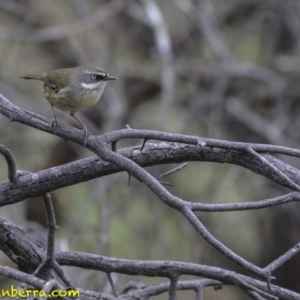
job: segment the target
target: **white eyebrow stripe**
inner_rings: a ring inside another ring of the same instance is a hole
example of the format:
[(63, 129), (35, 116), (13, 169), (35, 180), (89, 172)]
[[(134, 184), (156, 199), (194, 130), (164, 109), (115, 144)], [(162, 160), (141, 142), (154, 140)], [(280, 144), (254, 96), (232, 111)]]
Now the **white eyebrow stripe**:
[(91, 83), (87, 83), (89, 84), (85, 83), (81, 83), (81, 87), (87, 89), (95, 89), (99, 87), (99, 82), (95, 82)]
[(90, 75), (95, 74), (105, 76), (106, 74), (106, 72), (97, 71), (99, 72), (95, 71), (87, 71), (89, 70), (83, 72)]

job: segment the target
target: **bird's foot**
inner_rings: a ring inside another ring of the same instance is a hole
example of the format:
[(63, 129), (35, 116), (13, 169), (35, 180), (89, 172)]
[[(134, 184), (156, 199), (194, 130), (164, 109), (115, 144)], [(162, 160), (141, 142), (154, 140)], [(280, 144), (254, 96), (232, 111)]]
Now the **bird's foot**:
[(85, 137), (84, 142), (84, 146), (85, 146), (87, 141), (90, 137), (91, 135), (87, 129), (86, 127), (82, 129), (81, 136), (79, 137)]
[(54, 135), (56, 135), (56, 130), (57, 126), (61, 126), (60, 125), (56, 118), (53, 118), (51, 123), (49, 127), (49, 130), (51, 130), (53, 126)]

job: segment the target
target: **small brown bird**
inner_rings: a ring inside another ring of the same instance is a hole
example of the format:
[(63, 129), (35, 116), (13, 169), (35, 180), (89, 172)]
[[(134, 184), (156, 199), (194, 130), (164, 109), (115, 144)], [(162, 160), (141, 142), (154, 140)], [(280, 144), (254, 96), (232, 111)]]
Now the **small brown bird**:
[(55, 115), (53, 106), (67, 112), (79, 122), (82, 128), (82, 132), (85, 136), (85, 144), (90, 134), (82, 121), (76, 116), (76, 112), (85, 110), (95, 105), (99, 100), (104, 90), (107, 81), (117, 79), (117, 77), (111, 76), (103, 69), (92, 65), (85, 65), (74, 68), (60, 69), (48, 73), (44, 73), (41, 75), (26, 75), (19, 78), (41, 80), (44, 85), (43, 89), (45, 97), (51, 105), (52, 109), (53, 119), (50, 128), (54, 125), (54, 132), (58, 123)]

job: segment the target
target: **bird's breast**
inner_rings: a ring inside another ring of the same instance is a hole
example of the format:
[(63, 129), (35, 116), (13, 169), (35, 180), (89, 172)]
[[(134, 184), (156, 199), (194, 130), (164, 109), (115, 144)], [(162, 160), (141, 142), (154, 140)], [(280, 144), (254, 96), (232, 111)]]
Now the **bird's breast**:
[(74, 112), (81, 111), (85, 110), (95, 105), (99, 100), (103, 92), (103, 88), (88, 89), (82, 88), (77, 90), (69, 87), (65, 87), (61, 89), (56, 93), (49, 87), (45, 85), (44, 90), (45, 96), (50, 103), (56, 107), (64, 111)]

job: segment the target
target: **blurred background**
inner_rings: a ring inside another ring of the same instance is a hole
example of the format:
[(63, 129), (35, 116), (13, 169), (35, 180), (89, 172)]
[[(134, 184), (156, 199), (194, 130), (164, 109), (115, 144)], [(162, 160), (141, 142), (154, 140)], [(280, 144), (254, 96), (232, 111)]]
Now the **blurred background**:
[[(20, 107), (51, 118), (51, 109), (42, 92), (42, 83), (35, 81), (25, 81), (17, 77), (87, 64), (92, 64), (102, 67), (120, 80), (108, 83), (100, 102), (93, 108), (78, 115), (93, 135), (125, 128), (127, 123), (133, 128), (157, 130), (244, 142), (267, 143), (299, 148), (300, 112), (299, 99), (300, 33), (300, 2), (292, 0), (130, 0), (126, 1), (112, 0), (64, 0), (0, 0), (0, 93)], [(58, 251), (76, 250), (129, 259), (176, 260), (217, 266), (246, 273), (209, 246), (179, 214), (166, 206), (142, 184), (134, 179), (127, 187), (127, 174), (116, 174), (53, 192), (59, 228), (56, 245)], [(300, 219), (298, 205), (294, 203), (253, 212), (199, 213), (199, 217), (213, 234), (238, 254), (262, 268), (299, 242)], [(236, 166), (190, 162), (185, 169), (167, 178), (174, 186), (167, 189), (186, 200), (216, 203), (255, 201), (280, 195), (288, 191), (267, 179)], [(17, 168), (33, 172), (93, 155), (81, 146), (23, 125), (15, 123), (0, 115), (0, 143), (10, 148), (17, 159)], [(41, 243), (45, 243), (45, 215), (41, 199), (37, 198), (0, 209), (2, 214), (35, 236)], [(75, 286), (100, 291), (111, 292), (105, 275), (90, 271), (67, 269)], [(275, 283), (299, 292), (299, 255), (277, 270)], [(210, 288), (205, 289), (205, 299), (247, 299), (244, 293), (233, 287), (225, 287), (217, 292)], [(146, 284), (161, 282), (159, 278), (138, 278), (113, 274), (119, 292), (129, 280), (138, 280)], [(76, 126), (76, 122), (66, 113), (56, 110), (58, 121)], [(149, 168), (150, 173), (156, 176), (174, 167), (169, 165)], [(0, 159), (1, 180), (6, 180), (6, 161)], [(118, 148), (142, 143), (142, 141), (129, 140), (119, 143)], [(13, 265), (5, 256), (0, 255), (0, 265)], [(299, 160), (283, 158), (296, 167), (300, 166)], [(8, 285), (8, 281), (2, 277), (0, 287)]]

